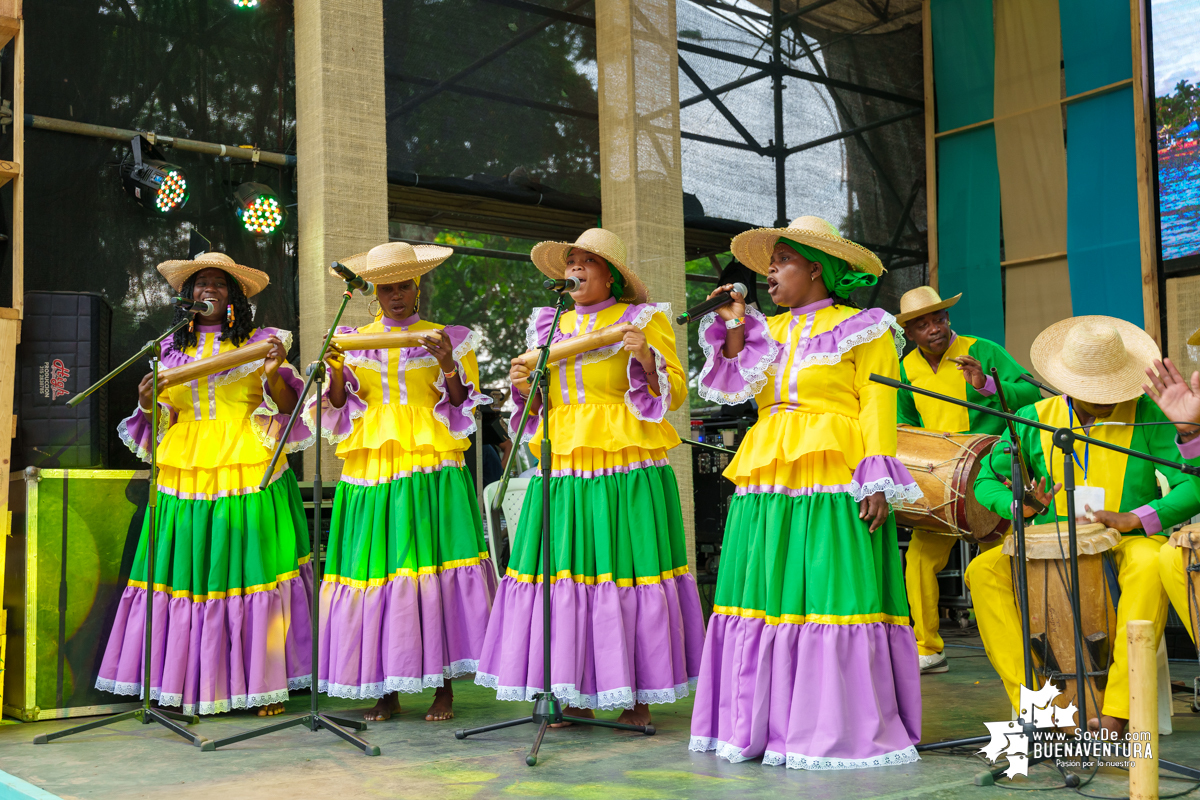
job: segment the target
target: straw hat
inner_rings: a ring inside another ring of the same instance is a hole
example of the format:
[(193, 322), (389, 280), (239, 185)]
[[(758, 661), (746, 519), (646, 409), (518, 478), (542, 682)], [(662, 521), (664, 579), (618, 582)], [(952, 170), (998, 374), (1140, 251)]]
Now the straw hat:
[(1200, 329), (1199, 329), (1191, 335), (1187, 341), (1187, 345), (1195, 346), (1200, 345)]
[(572, 248), (578, 248), (597, 254), (606, 260), (621, 273), (625, 280), (625, 290), (619, 301), (630, 303), (645, 303), (648, 298), (648, 290), (642, 281), (626, 263), (627, 255), (625, 244), (616, 234), (601, 228), (590, 228), (580, 235), (574, 243), (546, 241), (538, 243), (531, 251), (531, 259), (538, 269), (551, 278), (558, 279), (565, 277), (567, 266), (566, 260)]
[(746, 231), (733, 238), (731, 247), (734, 257), (757, 272), (766, 276), (776, 243), (781, 238), (786, 238), (817, 249), (846, 261), (851, 269), (879, 276), (885, 270), (880, 260), (872, 251), (841, 236), (833, 225), (820, 217), (812, 216), (803, 216), (793, 220), (787, 228), (763, 228)]
[(1140, 397), (1146, 378), (1145, 371), (1154, 360), (1161, 359), (1161, 352), (1151, 337), (1139, 327), (1120, 319), (1097, 315), (1070, 318), (1051, 325), (1036, 338), (1031, 348), (1031, 359), (1036, 370), (1052, 385), (1070, 397), (1097, 404), (1114, 404)]
[(377, 285), (392, 284), (419, 277), (439, 265), (454, 252), (452, 248), (436, 245), (412, 245), (405, 242), (390, 242), (375, 246), (370, 251), (345, 258), (342, 263), (356, 274)]
[(211, 268), (221, 269), (236, 279), (247, 297), (252, 297), (263, 290), (269, 283), (269, 277), (265, 272), (237, 264), (232, 258), (222, 252), (200, 253), (192, 259), (184, 260), (171, 260), (159, 264), (157, 269), (177, 293), (186, 281), (194, 274), (204, 269)]
[(920, 286), (906, 292), (900, 300), (900, 313), (895, 317), (898, 324), (903, 325), (911, 320), (924, 315), (948, 308), (956, 304), (962, 296), (962, 292), (949, 299), (943, 301), (936, 291), (931, 286)]

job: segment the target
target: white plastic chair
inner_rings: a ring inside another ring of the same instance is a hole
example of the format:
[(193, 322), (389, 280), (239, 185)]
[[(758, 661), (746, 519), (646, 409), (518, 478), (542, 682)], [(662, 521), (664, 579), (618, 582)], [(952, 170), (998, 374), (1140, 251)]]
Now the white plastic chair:
[[(511, 478), (505, 496), (500, 507), (510, 535), (509, 547), (511, 556), (511, 535), (517, 528), (521, 510), (530, 479), (526, 478)], [(499, 534), (499, 520), (492, 517), (491, 508), (495, 495), (499, 488), (501, 482), (494, 482), (484, 487), (484, 515), (490, 556), (498, 581), (501, 577), (499, 569), (497, 538)]]

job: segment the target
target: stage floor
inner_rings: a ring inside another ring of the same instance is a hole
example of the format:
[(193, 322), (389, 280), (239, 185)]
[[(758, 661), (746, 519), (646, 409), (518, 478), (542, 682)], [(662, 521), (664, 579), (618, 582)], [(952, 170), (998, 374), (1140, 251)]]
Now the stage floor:
[[(297, 728), (204, 754), (161, 728), (132, 722), (35, 747), (31, 742), (35, 734), (70, 726), (68, 721), (0, 725), (0, 768), (61, 798), (232, 798), (377, 797), (452, 800), (493, 797), (610, 800), (729, 798), (906, 798), (1009, 797), (1004, 789), (974, 787), (972, 780), (986, 765), (965, 751), (926, 753), (919, 763), (871, 770), (807, 772), (746, 762), (734, 764), (688, 750), (691, 698), (670, 706), (653, 706), (656, 736), (575, 727), (548, 732), (536, 768), (523, 763), (535, 729), (531, 726), (516, 727), (460, 741), (452, 737), (454, 728), (488, 724), (526, 713), (532, 705), (496, 702), (492, 691), (456, 681), (456, 720), (438, 724), (422, 720), (433, 694), (402, 696), (403, 713), (389, 722), (371, 724), (364, 737), (382, 748), (381, 757), (366, 757), (331, 734)], [(976, 638), (954, 638), (949, 673), (924, 677), (924, 741), (985, 735), (984, 722), (1010, 719), (1001, 687)], [(1175, 697), (1174, 733), (1161, 739), (1161, 757), (1200, 767), (1200, 715), (1189, 712), (1181, 694)], [(258, 726), (259, 718), (237, 713), (206, 719), (193, 728), (214, 739)], [(1083, 790), (1091, 795), (1127, 795), (1127, 777), (1105, 771)], [(1056, 772), (1044, 766), (1035, 768), (1023, 787), (1061, 785)], [(1172, 663), (1172, 679), (1190, 684), (1198, 669), (1195, 664)], [(364, 703), (332, 700), (322, 708), (344, 712), (364, 707)], [(307, 693), (288, 702), (288, 714), (307, 710)], [(1163, 781), (1164, 795), (1192, 784)]]

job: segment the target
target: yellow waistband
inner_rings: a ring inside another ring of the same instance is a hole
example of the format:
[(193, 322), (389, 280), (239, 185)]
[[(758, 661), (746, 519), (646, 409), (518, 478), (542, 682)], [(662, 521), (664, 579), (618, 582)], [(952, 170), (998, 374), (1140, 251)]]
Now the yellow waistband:
[[(225, 599), (238, 596), (245, 596), (260, 592), (275, 590), (280, 583), (299, 577), (299, 569), (278, 575), (274, 581), (262, 584), (245, 587), (234, 588), (224, 592), (218, 591), (205, 594), (195, 595), (189, 590), (174, 590), (170, 585), (154, 583), (154, 592), (169, 593), (173, 598), (189, 598), (194, 602), (199, 603), (214, 599)], [(132, 587), (145, 590), (148, 584), (144, 581), (130, 580), (128, 585)], [(311, 554), (298, 558), (298, 565), (303, 565), (311, 561)]]
[(385, 577), (366, 580), (359, 580), (327, 573), (323, 578), (323, 582), (334, 583), (358, 589), (382, 586), (398, 578), (411, 578), (426, 575), (439, 574), (447, 570), (478, 565), (490, 557), (488, 552), (481, 552), (478, 557), (448, 561), (438, 566), (432, 566), (422, 567), (415, 570), (410, 568), (401, 568)]
[(822, 615), (814, 614), (806, 615), (786, 614), (779, 616), (769, 616), (762, 610), (723, 606), (713, 606), (713, 613), (755, 619), (764, 619), (768, 625), (791, 624), (823, 624), (844, 625), (867, 624), (880, 622), (907, 626), (909, 622), (908, 618), (878, 613), (851, 615)]
[[(665, 580), (687, 574), (689, 570), (687, 565), (660, 573), (656, 576), (614, 579), (611, 573), (606, 573), (596, 576), (576, 575), (567, 570), (560, 571), (550, 578), (552, 584), (562, 580), (570, 580), (575, 583), (590, 585), (612, 582), (618, 586), (625, 587), (637, 585), (650, 585), (659, 583)], [(528, 583), (542, 583), (542, 575), (521, 574), (510, 567), (506, 572), (506, 576), (518, 581)]]

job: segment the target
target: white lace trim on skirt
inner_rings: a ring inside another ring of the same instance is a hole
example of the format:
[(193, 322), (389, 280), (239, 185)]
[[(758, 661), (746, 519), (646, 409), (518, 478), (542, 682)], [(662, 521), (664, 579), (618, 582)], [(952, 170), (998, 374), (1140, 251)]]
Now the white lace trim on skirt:
[[(635, 704), (667, 704), (686, 697), (696, 688), (697, 678), (693, 677), (688, 682), (664, 689), (634, 691), (630, 686), (591, 694), (581, 694), (574, 684), (552, 684), (551, 691), (563, 705), (575, 708), (601, 710), (632, 709)], [(544, 690), (539, 687), (500, 686), (497, 676), (478, 672), (474, 683), (497, 691), (497, 700), (525, 702), (531, 702)]]

